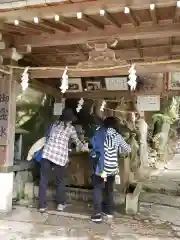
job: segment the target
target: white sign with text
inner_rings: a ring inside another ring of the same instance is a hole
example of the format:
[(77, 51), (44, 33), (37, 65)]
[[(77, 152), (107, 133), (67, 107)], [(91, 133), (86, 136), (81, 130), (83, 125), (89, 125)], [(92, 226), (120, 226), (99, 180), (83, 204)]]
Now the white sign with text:
[(105, 78), (106, 89), (111, 91), (120, 90), (128, 90), (128, 83), (127, 85), (128, 78), (126, 77), (108, 77), (110, 78)]
[(137, 107), (138, 111), (159, 111), (160, 109), (160, 96), (158, 95), (151, 95), (147, 96), (143, 95), (141, 96), (137, 96)]

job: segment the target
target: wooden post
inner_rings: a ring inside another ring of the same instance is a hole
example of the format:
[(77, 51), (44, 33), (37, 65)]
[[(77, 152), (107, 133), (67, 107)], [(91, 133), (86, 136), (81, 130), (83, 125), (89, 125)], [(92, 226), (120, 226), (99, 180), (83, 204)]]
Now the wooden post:
[(11, 75), (2, 76), (0, 79), (0, 157), (1, 155), (0, 162), (0, 190), (1, 194), (0, 201), (0, 212), (7, 212), (11, 211), (12, 207), (13, 182), (13, 167), (12, 169), (14, 158), (14, 143), (15, 131), (16, 109), (16, 84), (11, 71)]

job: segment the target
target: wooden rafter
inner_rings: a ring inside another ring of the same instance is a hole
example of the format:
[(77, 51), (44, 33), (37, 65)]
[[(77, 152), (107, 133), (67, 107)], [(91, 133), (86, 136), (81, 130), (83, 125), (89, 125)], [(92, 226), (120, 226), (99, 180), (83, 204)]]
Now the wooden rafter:
[(139, 22), (134, 13), (132, 9), (129, 9), (129, 13), (126, 13), (126, 14), (130, 20), (132, 24), (136, 27), (139, 26)]
[(83, 27), (79, 26), (78, 26), (71, 22), (68, 22), (68, 18), (62, 17), (61, 15), (59, 22), (64, 25), (68, 27), (70, 27), (74, 29), (76, 29), (80, 31), (83, 31), (87, 30), (87, 27), (81, 26)]
[(23, 25), (24, 26), (31, 30), (33, 30), (41, 32), (45, 32), (49, 34), (53, 34), (56, 32), (52, 29), (47, 28), (49, 27), (40, 26), (39, 24), (34, 24), (30, 22), (27, 22), (21, 21), (21, 27)]
[(174, 9), (174, 15), (173, 22), (178, 22), (180, 17), (180, 9), (178, 6), (177, 8), (177, 4)]
[(88, 16), (84, 14), (83, 13), (81, 18), (79, 18), (79, 22), (80, 21), (91, 26), (96, 28), (102, 30), (104, 29), (104, 25), (101, 23)]
[(26, 35), (30, 32), (35, 35), (35, 34), (39, 34), (43, 32), (42, 31), (35, 29), (32, 27), (28, 26), (23, 22), (21, 22), (20, 25), (16, 26), (15, 26), (11, 24), (7, 24), (7, 29), (8, 31), (12, 29), (12, 31), (16, 31), (18, 33), (23, 33), (21, 34)]
[(105, 11), (104, 15), (102, 17), (108, 22), (114, 26), (120, 28), (121, 26), (121, 25), (109, 12)]
[(48, 28), (53, 29), (57, 31), (68, 32), (70, 32), (70, 27), (64, 24), (60, 24), (55, 22), (56, 23), (53, 23), (48, 20), (43, 19), (43, 20), (40, 21), (40, 25), (45, 27)]
[(180, 23), (170, 24), (172, 23), (164, 23), (153, 26), (148, 24), (144, 24), (139, 26), (135, 28), (130, 27), (118, 28), (107, 28), (103, 31), (99, 32), (99, 31), (95, 29), (91, 29), (86, 32), (82, 32), (81, 34), (77, 33), (70, 33), (65, 35), (58, 33), (52, 35), (46, 34), (38, 36), (16, 37), (15, 40), (15, 46), (31, 45), (32, 47), (55, 46), (67, 45), (78, 44), (82, 44), (88, 41), (93, 41), (106, 39), (107, 40), (111, 40), (117, 38), (122, 41), (126, 40), (141, 39), (146, 39), (161, 38), (175, 36), (180, 36)]
[(153, 9), (150, 9), (151, 18), (154, 24), (158, 24), (158, 20), (157, 15), (156, 7), (155, 4)]
[(26, 35), (28, 31), (28, 29), (23, 29), (17, 26), (15, 26), (11, 24), (0, 24), (0, 31), (2, 31), (9, 32), (7, 31), (11, 32), (11, 31), (19, 33)]
[[(75, 16), (77, 12), (78, 12), (82, 9), (87, 15), (90, 14), (97, 14), (102, 7), (102, 6), (106, 6), (106, 10), (111, 13), (112, 12), (118, 12), (122, 11), (123, 13), (124, 8), (127, 4), (127, 0), (101, 0), (97, 1), (87, 1), (79, 2), (72, 4), (62, 4), (54, 6), (33, 8), (29, 11), (26, 9), (14, 10), (6, 12), (1, 12), (1, 17), (2, 19), (6, 19), (10, 22), (14, 21), (14, 19), (19, 19), (19, 16), (23, 16), (23, 20), (26, 21), (32, 21), (33, 18), (40, 15), (43, 19), (50, 19), (54, 18), (54, 13), (58, 13), (59, 15), (66, 16)], [(131, 8), (133, 10), (145, 9), (149, 9), (149, 6), (151, 2), (148, 0), (131, 0), (127, 7)], [(175, 0), (156, 0), (152, 2), (159, 8), (162, 7), (173, 6), (177, 5)]]

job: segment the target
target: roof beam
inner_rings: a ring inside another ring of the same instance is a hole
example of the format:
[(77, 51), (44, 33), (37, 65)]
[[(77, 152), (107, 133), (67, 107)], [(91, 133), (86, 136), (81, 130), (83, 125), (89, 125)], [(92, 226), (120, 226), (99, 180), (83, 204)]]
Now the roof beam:
[(180, 9), (177, 3), (174, 10), (174, 15), (173, 22), (178, 22), (180, 17)]
[(52, 29), (58, 31), (66, 32), (70, 32), (70, 27), (64, 24), (62, 24), (55, 22), (53, 23), (48, 20), (43, 19), (43, 20), (40, 21), (40, 26), (44, 26), (44, 27)]
[[(25, 9), (16, 10), (1, 12), (1, 18), (11, 22), (20, 17), (25, 21), (32, 21), (35, 16), (39, 16), (44, 19), (53, 19), (55, 13), (66, 17), (66, 16), (70, 17), (75, 17), (77, 12), (80, 12), (83, 8), (83, 12), (88, 15), (90, 14), (94, 14), (99, 13), (99, 10), (102, 9), (102, 6), (106, 6), (106, 10), (109, 12), (118, 12), (123, 11), (125, 6), (127, 6), (127, 2), (127, 0), (100, 0), (98, 1), (86, 1), (77, 3), (67, 4), (61, 4), (53, 6), (41, 7), (32, 7), (29, 9), (25, 8)], [(135, 9), (139, 10), (140, 9), (149, 9), (150, 1), (148, 0), (131, 0), (129, 5), (128, 6), (130, 8), (133, 10)], [(176, 0), (156, 0), (152, 2), (158, 7), (176, 6)]]
[(127, 15), (131, 22), (135, 27), (139, 26), (139, 22), (132, 10), (133, 9), (131, 9), (127, 7), (126, 6), (124, 14), (125, 13)]
[(44, 32), (51, 34), (54, 34), (55, 32), (55, 30), (51, 29), (48, 28), (43, 26), (43, 27), (39, 25), (41, 24), (34, 24), (30, 22), (27, 22), (21, 21), (20, 24), (28, 28), (29, 29), (35, 31), (33, 30), (38, 31), (43, 33)]
[(151, 18), (154, 24), (158, 24), (158, 21), (156, 12), (156, 8), (155, 4), (151, 4), (150, 6), (150, 10)]
[(102, 16), (105, 20), (114, 26), (120, 28), (121, 26), (121, 24), (114, 18), (112, 16), (109, 12), (105, 11), (103, 15)]
[(144, 24), (135, 28), (128, 26), (120, 28), (107, 28), (103, 31), (99, 32), (98, 30), (94, 29), (90, 29), (86, 32), (82, 32), (81, 34), (77, 33), (69, 33), (65, 35), (64, 34), (56, 33), (52, 35), (48, 34), (42, 34), (39, 36), (24, 36), (23, 38), (18, 36), (14, 39), (16, 48), (17, 47), (25, 45), (31, 45), (32, 47), (55, 46), (78, 44), (88, 43), (86, 42), (90, 41), (105, 40), (110, 40), (117, 39), (121, 41), (127, 40), (138, 39), (146, 39), (161, 38), (175, 36), (180, 36), (180, 23), (163, 23), (165, 24), (160, 24), (153, 26), (150, 24)]
[[(91, 26), (96, 28), (102, 30), (104, 29), (104, 25), (101, 23), (86, 15), (80, 12), (78, 14), (77, 12), (77, 17), (78, 19), (79, 20), (84, 23)], [(79, 17), (78, 15), (79, 14)]]
[(70, 26), (71, 28), (76, 29), (80, 31), (86, 31), (87, 29), (88, 28), (83, 26), (81, 27), (82, 26), (77, 26), (71, 22), (72, 23), (68, 22), (68, 18), (63, 18), (65, 17), (60, 16), (59, 22), (64, 25), (68, 27)]

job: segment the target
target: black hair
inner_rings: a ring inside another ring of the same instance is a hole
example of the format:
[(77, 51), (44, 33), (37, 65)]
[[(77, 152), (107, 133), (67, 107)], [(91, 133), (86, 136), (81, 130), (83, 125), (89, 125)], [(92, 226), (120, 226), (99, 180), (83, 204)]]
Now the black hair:
[(96, 125), (103, 125), (103, 121), (102, 118), (98, 117), (99, 116), (94, 116), (93, 119), (93, 123)]
[(105, 119), (103, 123), (105, 128), (112, 128), (116, 130), (117, 132), (118, 130), (118, 121), (116, 117), (109, 117), (105, 118)]
[(59, 116), (58, 120), (56, 122), (56, 126), (60, 124), (61, 123), (65, 124), (64, 125), (64, 130), (67, 126), (68, 121), (65, 121), (63, 116), (61, 116), (63, 115)]

